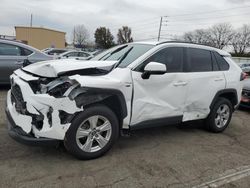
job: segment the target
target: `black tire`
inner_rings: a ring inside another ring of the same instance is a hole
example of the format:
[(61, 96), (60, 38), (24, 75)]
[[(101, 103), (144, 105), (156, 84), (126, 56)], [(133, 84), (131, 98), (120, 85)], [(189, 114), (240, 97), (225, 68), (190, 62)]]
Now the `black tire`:
[[(211, 111), (209, 115), (205, 121), (206, 127), (208, 131), (215, 133), (220, 133), (224, 131), (228, 126), (231, 120), (232, 115), (233, 111), (233, 106), (231, 102), (228, 99), (220, 97), (217, 100), (211, 109)], [(218, 109), (223, 105), (224, 105), (228, 106), (229, 110), (229, 116), (227, 122), (221, 127), (217, 126), (215, 122), (215, 118), (217, 117), (217, 113)]]
[[(103, 105), (95, 105), (97, 106), (92, 106), (87, 108), (82, 112), (77, 115), (73, 120), (70, 127), (66, 133), (64, 141), (65, 148), (66, 148), (68, 152), (75, 156), (76, 158), (85, 160), (94, 159), (99, 157), (103, 155), (109, 150), (110, 150), (113, 145), (117, 139), (119, 135), (119, 125), (118, 120), (115, 114), (112, 110), (107, 107)], [(76, 134), (78, 129), (80, 125), (90, 117), (94, 116), (98, 116), (96, 115), (105, 117), (110, 123), (111, 125), (111, 135), (106, 145), (98, 151), (88, 152), (83, 151), (79, 146), (77, 142)]]

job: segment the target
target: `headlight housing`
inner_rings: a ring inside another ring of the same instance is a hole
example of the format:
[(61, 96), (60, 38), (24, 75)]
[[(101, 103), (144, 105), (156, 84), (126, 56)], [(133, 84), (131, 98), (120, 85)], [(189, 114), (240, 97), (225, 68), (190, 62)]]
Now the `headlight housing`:
[(41, 88), (41, 93), (46, 93), (52, 96), (57, 98), (61, 97), (66, 96), (75, 88), (80, 85), (79, 84), (79, 83), (74, 80), (71, 80), (67, 78), (59, 78), (50, 82), (46, 85), (42, 85)]
[(64, 93), (73, 85), (69, 82), (63, 82), (63, 83), (53, 86), (49, 88), (48, 87), (48, 91), (47, 93), (52, 96), (56, 97), (60, 97), (64, 95)]

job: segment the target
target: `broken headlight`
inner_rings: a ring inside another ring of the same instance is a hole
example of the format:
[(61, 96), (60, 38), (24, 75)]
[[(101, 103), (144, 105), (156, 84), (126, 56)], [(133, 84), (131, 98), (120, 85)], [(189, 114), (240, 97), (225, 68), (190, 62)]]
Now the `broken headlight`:
[(59, 78), (42, 87), (44, 89), (42, 89), (43, 91), (41, 92), (45, 92), (52, 96), (57, 97), (67, 96), (73, 89), (79, 85), (77, 81), (61, 78)]

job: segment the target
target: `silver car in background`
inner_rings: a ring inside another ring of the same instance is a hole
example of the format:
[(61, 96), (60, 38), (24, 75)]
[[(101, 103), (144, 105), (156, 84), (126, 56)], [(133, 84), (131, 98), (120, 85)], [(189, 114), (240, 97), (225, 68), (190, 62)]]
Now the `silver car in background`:
[(65, 52), (59, 55), (58, 58), (59, 59), (63, 59), (67, 58), (72, 59), (87, 60), (88, 60), (93, 57), (93, 55), (87, 52), (75, 50), (72, 50)]
[(249, 74), (250, 72), (250, 63), (243, 63), (238, 65), (241, 67), (242, 71)]
[(32, 47), (24, 44), (20, 42), (9, 40), (0, 39), (0, 84), (10, 84), (9, 77), (13, 72), (15, 70), (23, 66), (24, 61), (27, 60), (31, 63), (33, 63), (41, 61), (50, 60), (54, 58), (50, 56), (45, 54), (39, 50)]

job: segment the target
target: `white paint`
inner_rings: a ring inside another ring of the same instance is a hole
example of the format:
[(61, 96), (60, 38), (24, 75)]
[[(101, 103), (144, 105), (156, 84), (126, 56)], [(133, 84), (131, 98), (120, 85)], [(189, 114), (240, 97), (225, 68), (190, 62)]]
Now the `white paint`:
[[(236, 88), (238, 92), (238, 97), (240, 100), (242, 85), (240, 81), (240, 76), (241, 70), (232, 60), (226, 52), (216, 49), (208, 47), (190, 44), (172, 43), (161, 44), (150, 50), (132, 63), (126, 68), (116, 68), (106, 75), (96, 76), (85, 76), (77, 75), (69, 76), (69, 79), (74, 80), (84, 87), (119, 90), (124, 95), (127, 107), (127, 116), (123, 121), (123, 128), (127, 128), (143, 121), (176, 116), (183, 116), (183, 121), (202, 119), (206, 118), (210, 111), (209, 107), (217, 91), (228, 88)], [(167, 47), (193, 47), (211, 50), (215, 50), (221, 54), (228, 56), (226, 59), (230, 65), (230, 70), (228, 71), (189, 73), (184, 72), (180, 73), (168, 73), (161, 75), (151, 75), (149, 79), (141, 79), (141, 73), (134, 71), (134, 68), (145, 61), (149, 57), (156, 52)], [(18, 70), (12, 76), (14, 82), (18, 84), (21, 88), (24, 100), (27, 104), (28, 111), (35, 114), (39, 114), (38, 111), (43, 114), (45, 118), (42, 130), (38, 130), (32, 125), (28, 119), (24, 126), (26, 119), (15, 114), (13, 108), (9, 107), (17, 125), (21, 127), (28, 133), (32, 130), (36, 137), (45, 137), (59, 139), (63, 140), (66, 132), (70, 124), (65, 125), (61, 125), (58, 115), (58, 110), (63, 110), (71, 114), (83, 110), (78, 108), (75, 103), (66, 96), (62, 98), (55, 98), (46, 94), (34, 94), (28, 83), (24, 80), (36, 80), (37, 76), (32, 76), (22, 71)], [(66, 59), (64, 60), (56, 60), (37, 63), (28, 66), (22, 69), (35, 74), (50, 77), (55, 77), (60, 73), (75, 70), (99, 67), (113, 66), (116, 61), (85, 61)], [(49, 107), (53, 107), (53, 126), (48, 125), (47, 112), (49, 111)]]
[(167, 70), (166, 65), (165, 65), (161, 63), (153, 62), (151, 62), (147, 64), (144, 69), (146, 71), (157, 71), (166, 72)]
[(47, 77), (57, 77), (58, 74), (61, 73), (69, 71), (84, 69), (90, 68), (103, 67), (115, 65), (116, 61), (88, 61), (72, 59), (62, 59), (60, 60), (55, 60), (45, 61), (33, 64), (30, 65), (23, 68), (25, 71), (32, 73), (36, 75)]
[[(185, 82), (186, 73), (167, 73), (163, 75), (151, 75), (149, 79), (142, 79), (140, 72), (132, 71), (132, 75), (134, 88), (133, 112), (131, 120), (131, 126), (132, 126), (143, 121), (167, 117), (179, 116), (183, 115), (184, 105), (186, 99), (187, 85)], [(177, 83), (183, 83), (182, 85)]]
[(219, 187), (223, 185), (228, 184), (235, 181), (245, 178), (249, 176), (250, 176), (250, 166), (243, 166), (245, 167), (241, 167), (235, 170), (235, 169), (230, 170), (230, 173), (229, 173), (222, 175), (215, 179), (201, 184), (197, 186), (192, 187), (195, 188), (214, 188)]
[[(70, 114), (84, 110), (77, 107), (75, 101), (71, 101), (68, 97), (58, 98), (53, 97), (47, 94), (34, 94), (28, 83), (19, 77), (29, 79), (29, 76), (24, 75), (27, 73), (21, 71), (17, 71), (10, 77), (13, 79), (14, 83), (18, 84), (21, 90), (23, 98), (26, 103), (26, 105), (28, 112), (39, 115), (40, 112), (44, 115), (43, 126), (41, 130), (39, 130), (31, 124), (32, 120), (31, 116), (19, 114), (15, 109), (15, 104), (12, 104), (10, 98), (10, 92), (8, 92), (7, 99), (7, 107), (16, 125), (20, 127), (27, 133), (33, 132), (36, 137), (43, 137), (56, 139), (63, 140), (66, 132), (69, 127), (69, 124), (61, 124), (60, 121), (58, 110), (62, 110)], [(52, 120), (53, 126), (50, 125), (47, 116), (50, 106), (53, 110), (52, 116)], [(34, 81), (36, 78), (34, 76)]]
[(185, 103), (181, 104), (184, 106), (183, 117), (183, 121), (186, 121), (198, 119), (203, 119), (207, 117), (207, 116), (210, 112), (210, 105), (213, 99), (218, 91), (221, 90), (225, 89), (226, 85), (226, 83), (224, 75), (222, 71), (214, 71), (212, 72), (199, 72), (185, 73), (184, 79), (188, 84), (186, 88), (187, 97), (185, 101)]
[(19, 126), (26, 132), (30, 132), (31, 130), (31, 126), (32, 118), (29, 116), (23, 115), (18, 113), (15, 108), (14, 103), (12, 106), (11, 102), (10, 97), (11, 99), (10, 95), (11, 95), (10, 91), (8, 91), (7, 96), (7, 107), (13, 120), (17, 125), (18, 126)]
[(239, 73), (238, 75), (239, 71), (241, 73), (242, 71), (240, 67), (235, 63), (231, 57), (225, 57), (226, 61), (230, 64), (230, 70), (228, 71), (224, 71), (224, 72), (226, 79), (227, 83), (226, 87), (229, 88), (235, 88), (237, 90), (238, 96), (238, 101), (242, 100), (241, 99), (241, 94), (243, 86), (243, 82), (239, 82), (238, 79), (239, 81)]

